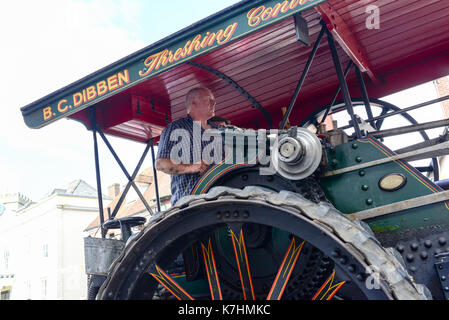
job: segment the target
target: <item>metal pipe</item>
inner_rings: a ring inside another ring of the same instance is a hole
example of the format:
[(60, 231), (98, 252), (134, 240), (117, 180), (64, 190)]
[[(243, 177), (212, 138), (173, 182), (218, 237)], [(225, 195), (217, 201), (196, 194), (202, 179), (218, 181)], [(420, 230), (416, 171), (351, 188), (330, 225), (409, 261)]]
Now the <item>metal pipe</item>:
[(93, 135), (94, 145), (95, 168), (96, 172), (97, 189), (97, 193), (99, 206), (99, 213), (101, 233), (102, 238), (106, 238), (106, 231), (103, 226), (104, 221), (104, 217), (102, 197), (101, 180), (99, 162), (98, 143), (97, 138), (96, 111), (94, 106), (91, 110), (91, 123)]
[[(352, 122), (355, 132), (357, 139), (362, 137), (360, 129), (353, 110), (352, 103), (345, 77), (344, 76), (340, 61), (336, 47), (334, 39), (330, 31), (325, 26), (325, 30), (327, 35), (328, 42), (332, 56), (335, 68), (345, 103), (346, 108), (351, 118)], [(322, 22), (323, 26), (326, 25)]]
[[(382, 114), (378, 116), (366, 119), (366, 122), (369, 122), (378, 120), (382, 119), (399, 114), (405, 113), (412, 110), (416, 109), (436, 103), (447, 100), (449, 100), (449, 95), (442, 97), (418, 104), (405, 108), (388, 113)], [(339, 129), (345, 130), (344, 129), (350, 128), (350, 126), (344, 126)]]
[(286, 124), (294, 105), (295, 105), (296, 101), (301, 89), (315, 56), (323, 36), (326, 29), (325, 25), (323, 25), (321, 30), (315, 43), (302, 74), (294, 93), (286, 112), (280, 125), (280, 130), (283, 130)]
[(374, 137), (378, 138), (383, 137), (387, 137), (397, 135), (405, 134), (418, 131), (431, 129), (449, 125), (449, 119), (443, 119), (445, 120), (440, 120), (428, 122), (420, 124), (390, 129), (383, 130), (379, 131), (369, 132), (368, 135)]
[(358, 219), (362, 220), (377, 217), (384, 215), (406, 210), (420, 207), (431, 204), (442, 202), (449, 200), (449, 191), (444, 191), (435, 193), (401, 201), (386, 205), (350, 214), (346, 214), (345, 216), (353, 220)]
[(157, 173), (155, 166), (155, 159), (154, 146), (152, 142), (151, 144), (151, 149), (152, 161), (154, 180), (155, 186), (155, 190), (158, 213), (159, 212), (161, 211), (160, 201), (159, 190), (158, 182)]

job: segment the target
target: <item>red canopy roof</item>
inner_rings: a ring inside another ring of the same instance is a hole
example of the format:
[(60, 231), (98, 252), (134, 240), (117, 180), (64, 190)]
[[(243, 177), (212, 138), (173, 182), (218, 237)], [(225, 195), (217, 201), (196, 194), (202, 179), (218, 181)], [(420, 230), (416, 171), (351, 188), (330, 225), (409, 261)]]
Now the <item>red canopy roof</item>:
[[(230, 78), (259, 102), (272, 115), (274, 127), (277, 127), (282, 118), (281, 108), (288, 106), (304, 67), (321, 28), (320, 19), (324, 20), (339, 44), (339, 54), (343, 67), (352, 59), (364, 72), (367, 87), (370, 98), (378, 98), (449, 74), (449, 1), (427, 0), (380, 0), (374, 1), (330, 0), (302, 13), (308, 24), (312, 45), (307, 47), (296, 39), (294, 19), (290, 16), (191, 60), (196, 63), (209, 67)], [(97, 108), (98, 123), (104, 132), (140, 141), (146, 141), (153, 136), (157, 136), (168, 121), (177, 119), (186, 115), (184, 100), (186, 94), (191, 88), (201, 85), (209, 87), (217, 99), (216, 114), (230, 119), (234, 125), (256, 128), (266, 127), (267, 123), (259, 110), (235, 88), (215, 74), (188, 63), (183, 63), (138, 83), (95, 104)], [(291, 124), (296, 124), (310, 114), (329, 102), (338, 85), (338, 81), (327, 42), (324, 38), (320, 45), (290, 118)], [(352, 71), (347, 78), (352, 97), (360, 96), (355, 75)], [(86, 108), (68, 116), (81, 121), (89, 125)], [(372, 28), (371, 19), (375, 19), (378, 7), (380, 28)], [(227, 11), (223, 11), (223, 15), (238, 9), (238, 5)], [(22, 108), (22, 112), (29, 110), (33, 105)], [(215, 15), (210, 19), (219, 19), (220, 15)], [(244, 5), (248, 6), (248, 1), (243, 1)]]

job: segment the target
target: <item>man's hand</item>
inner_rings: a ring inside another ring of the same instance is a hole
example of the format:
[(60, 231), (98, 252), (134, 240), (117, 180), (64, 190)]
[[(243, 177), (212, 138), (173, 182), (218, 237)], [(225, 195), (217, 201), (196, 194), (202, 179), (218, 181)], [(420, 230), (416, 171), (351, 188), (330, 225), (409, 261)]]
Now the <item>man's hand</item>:
[(198, 173), (203, 174), (209, 167), (209, 165), (203, 161), (201, 160), (202, 161), (197, 164), (193, 164), (198, 166), (198, 171), (196, 172), (200, 172)]
[(210, 166), (203, 161), (193, 164), (174, 164), (170, 159), (160, 158), (156, 160), (156, 169), (170, 175), (189, 174), (198, 173), (203, 174), (208, 168)]

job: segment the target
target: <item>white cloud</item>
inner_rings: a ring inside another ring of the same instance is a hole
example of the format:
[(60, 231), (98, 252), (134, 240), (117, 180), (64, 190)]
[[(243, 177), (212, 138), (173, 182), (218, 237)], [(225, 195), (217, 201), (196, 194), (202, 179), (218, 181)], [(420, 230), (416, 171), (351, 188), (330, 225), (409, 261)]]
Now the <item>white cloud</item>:
[[(93, 165), (92, 134), (75, 121), (60, 120), (50, 126), (37, 130), (27, 128), (21, 115), (20, 108), (113, 62), (145, 46), (132, 32), (132, 24), (136, 23), (141, 2), (132, 0), (122, 1), (76, 1), (56, 0), (0, 2), (0, 42), (2, 46), (0, 53), (0, 106), (2, 113), (0, 120), (0, 152), (8, 150), (8, 155), (3, 154), (1, 177), (3, 185), (8, 180), (8, 190), (23, 188), (23, 183), (18, 182), (29, 180), (39, 181), (42, 186), (38, 191), (43, 194), (56, 184), (66, 183), (63, 178), (70, 179), (94, 177)], [(23, 161), (24, 156), (29, 159), (28, 163)], [(91, 168), (85, 169), (90, 162)], [(87, 170), (91, 171), (87, 174), (83, 174)], [(16, 167), (19, 162), (22, 166)]]

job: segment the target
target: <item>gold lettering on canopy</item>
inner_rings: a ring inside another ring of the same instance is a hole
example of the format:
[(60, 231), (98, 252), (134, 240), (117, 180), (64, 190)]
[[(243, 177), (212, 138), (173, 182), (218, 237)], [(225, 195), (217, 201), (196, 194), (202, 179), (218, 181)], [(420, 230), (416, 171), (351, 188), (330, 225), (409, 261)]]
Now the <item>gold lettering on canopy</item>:
[(218, 45), (222, 45), (230, 41), (239, 23), (235, 22), (224, 29), (221, 29), (216, 32), (208, 32), (204, 35), (198, 34), (192, 39), (187, 41), (184, 46), (173, 51), (168, 49), (163, 50), (146, 58), (144, 62), (146, 69), (139, 71), (140, 77), (145, 77), (154, 71), (192, 55), (194, 52), (198, 52), (208, 47), (212, 47), (214, 44)]

